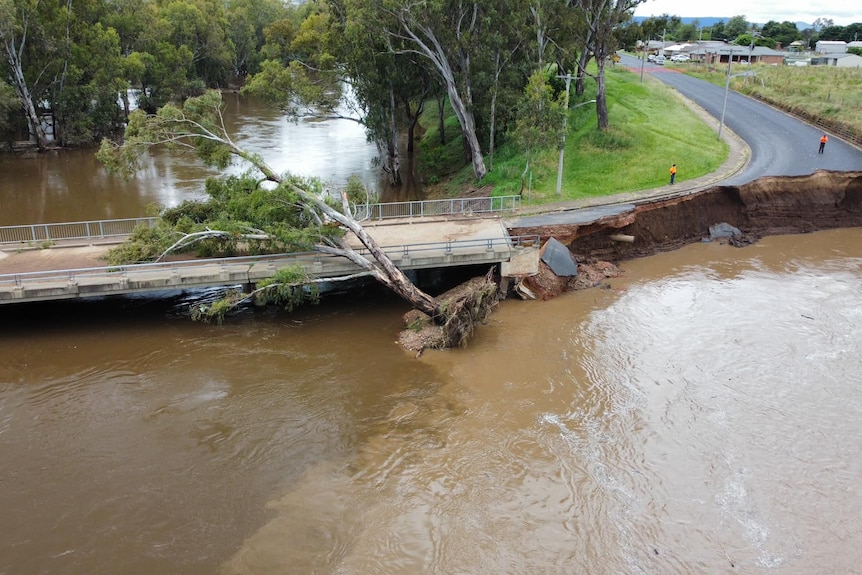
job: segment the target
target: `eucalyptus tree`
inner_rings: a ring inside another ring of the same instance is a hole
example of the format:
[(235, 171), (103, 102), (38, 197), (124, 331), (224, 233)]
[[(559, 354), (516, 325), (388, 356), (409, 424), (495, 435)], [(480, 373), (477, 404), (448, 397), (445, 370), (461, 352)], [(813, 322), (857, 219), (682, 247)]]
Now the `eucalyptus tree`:
[(227, 31), (234, 48), (233, 55), (233, 72), (236, 77), (241, 78), (258, 71), (260, 63), (263, 59), (262, 49), (266, 42), (265, 29), (273, 22), (281, 20), (292, 7), (287, 6), (280, 0), (228, 0), (226, 11), (228, 23)]
[[(516, 105), (523, 92), (523, 87), (531, 71), (536, 68), (535, 53), (531, 48), (534, 37), (531, 33), (532, 15), (523, 2), (517, 0), (492, 3), (484, 7), (485, 29), (481, 45), (474, 60), (473, 77), (478, 136), (487, 131), (487, 143), (486, 157), (488, 171), (492, 171), (498, 134), (505, 135), (504, 130), (514, 120)], [(485, 131), (481, 126), (488, 126)]]
[(99, 15), (89, 15), (74, 11), (67, 14), (66, 33), (68, 43), (62, 54), (62, 63), (50, 90), (50, 104), (53, 116), (53, 130), (55, 142), (61, 146), (89, 146), (100, 141), (102, 137), (112, 135), (123, 128), (124, 114), (117, 104), (119, 94), (124, 93), (128, 87), (118, 36), (114, 29), (105, 27), (97, 20)]
[(387, 50), (374, 23), (381, 15), (368, 10), (367, 2), (330, 0), (307, 5), (305, 16), (297, 27), (281, 23), (269, 32), (273, 41), (266, 50), (272, 57), (262, 63), (260, 71), (250, 77), (244, 92), (260, 96), (276, 104), (293, 116), (349, 120), (361, 124), (380, 152), (381, 166), (392, 185), (402, 185), (400, 132), (405, 126), (408, 131), (408, 149), (412, 149), (413, 132), (431, 87), (430, 75), (424, 63), (409, 55), (395, 54)]
[(353, 97), (365, 104), (364, 123), (369, 136), (377, 144), (382, 160), (381, 164), (392, 185), (403, 184), (401, 170), (401, 132), (407, 130), (407, 155), (413, 152), (415, 129), (433, 88), (434, 76), (426, 62), (414, 54), (390, 52), (379, 31), (381, 15), (370, 9), (367, 2), (352, 0), (330, 0), (333, 10), (339, 12), (343, 33), (340, 37), (340, 50), (344, 74), (352, 88)]
[(631, 19), (634, 9), (646, 0), (578, 0), (577, 6), (584, 18), (586, 29), (584, 45), (592, 54), (596, 62), (597, 71), (594, 77), (596, 84), (596, 98), (597, 124), (599, 130), (607, 130), (609, 126), (605, 79), (605, 66), (613, 52), (614, 32), (617, 27)]
[(229, 73), (233, 71), (233, 64), (235, 47), (228, 34), (229, 25), (225, 8), (225, 3), (221, 0), (174, 0), (169, 2), (158, 2), (158, 26), (161, 30), (162, 40), (173, 46), (185, 46), (192, 54), (192, 64), (195, 78), (200, 80), (206, 87), (222, 87), (230, 80)]
[(41, 151), (48, 149), (49, 143), (35, 106), (33, 87), (36, 81), (32, 74), (27, 74), (27, 56), (32, 53), (33, 43), (39, 44), (39, 30), (38, 1), (28, 0), (0, 0), (0, 35), (12, 83), (23, 111), (27, 119), (30, 134)]
[(458, 120), (475, 179), (480, 180), (486, 175), (487, 170), (477, 132), (474, 104), (473, 87), (474, 59), (482, 48), (483, 34), (487, 34), (494, 22), (486, 20), (484, 11), (486, 3), (477, 1), (447, 0), (418, 1), (414, 0), (373, 0), (374, 7), (387, 16), (386, 22), (391, 21), (395, 23), (385, 28), (384, 32), (389, 41), (389, 50), (395, 53), (413, 53), (427, 59), (440, 78), (446, 89), (450, 104)]
[[(340, 200), (327, 193), (320, 184), (277, 173), (258, 156), (238, 147), (226, 132), (222, 117), (222, 101), (219, 92), (209, 91), (202, 96), (187, 99), (182, 106), (166, 105), (153, 115), (148, 115), (139, 110), (132, 113), (122, 145), (103, 140), (98, 156), (110, 169), (131, 175), (138, 168), (140, 156), (153, 146), (166, 145), (194, 150), (207, 164), (225, 168), (234, 158), (246, 162), (259, 177), (230, 178), (208, 184), (216, 203), (191, 205), (176, 220), (172, 231), (182, 231), (181, 238), (167, 247), (185, 247), (205, 238), (223, 238), (227, 240), (264, 243), (275, 251), (313, 250), (322, 254), (346, 258), (360, 268), (363, 274), (375, 279), (436, 321), (442, 321), (445, 315), (438, 301), (414, 285), (351, 214), (346, 193), (342, 193)], [(299, 297), (298, 287), (308, 282), (308, 278), (298, 277), (295, 270), (288, 270), (263, 285), (258, 295), (277, 301)], [(206, 314), (218, 318), (243, 298), (228, 299), (206, 310)], [(347, 241), (347, 233), (353, 235), (370, 255), (366, 255)], [(239, 203), (246, 207), (233, 213), (221, 208)], [(266, 181), (273, 185), (275, 189), (266, 189)]]

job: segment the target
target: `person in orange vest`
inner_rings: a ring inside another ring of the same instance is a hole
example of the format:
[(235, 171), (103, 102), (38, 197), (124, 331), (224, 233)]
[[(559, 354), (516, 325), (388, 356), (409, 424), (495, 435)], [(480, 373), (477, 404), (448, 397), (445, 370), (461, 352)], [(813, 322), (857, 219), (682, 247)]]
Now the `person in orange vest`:
[(820, 139), (819, 152), (818, 150), (819, 155), (824, 153), (825, 146), (828, 140), (827, 134), (823, 134), (821, 138)]
[(676, 164), (673, 164), (669, 170), (670, 174), (670, 184), (674, 184), (675, 176), (677, 172)]

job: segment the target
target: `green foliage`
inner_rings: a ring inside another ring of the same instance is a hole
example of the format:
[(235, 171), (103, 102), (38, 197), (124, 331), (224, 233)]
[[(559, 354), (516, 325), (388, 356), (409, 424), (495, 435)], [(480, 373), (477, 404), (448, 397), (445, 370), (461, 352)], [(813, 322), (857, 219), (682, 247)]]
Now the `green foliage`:
[(348, 180), (344, 190), (349, 200), (352, 204), (372, 204), (379, 202), (379, 195), (375, 192), (369, 190), (359, 176), (355, 175), (351, 175)]
[(20, 103), (13, 87), (0, 78), (0, 142), (7, 141), (11, 142), (14, 138), (14, 134), (17, 123), (15, 118), (20, 114), (16, 114), (20, 108)]
[(244, 298), (242, 293), (235, 290), (230, 290), (223, 297), (208, 304), (192, 304), (190, 307), (190, 316), (192, 320), (207, 323), (214, 321), (219, 324), (223, 323), (227, 314), (238, 306)]
[(258, 283), (255, 290), (250, 294), (245, 294), (237, 290), (227, 290), (223, 296), (209, 303), (202, 304), (198, 303), (194, 304), (190, 307), (190, 316), (195, 321), (223, 323), (227, 315), (249, 299), (253, 299), (257, 305), (279, 305), (287, 311), (292, 311), (300, 305), (308, 303), (315, 304), (319, 303), (320, 294), (316, 284), (309, 283), (309, 278), (304, 273), (301, 266), (288, 266), (277, 271), (274, 276)]
[(119, 265), (152, 262), (179, 237), (171, 226), (158, 222), (156, 226), (150, 227), (143, 225), (137, 226), (127, 240), (107, 253), (106, 260), (110, 265)]
[(118, 145), (104, 138), (96, 157), (111, 171), (119, 173), (127, 177), (140, 168), (140, 158), (152, 145), (161, 144), (171, 148), (181, 147), (193, 150), (206, 164), (220, 168), (227, 167), (233, 156), (240, 153), (226, 138), (221, 114), (223, 105), (220, 93), (216, 91), (209, 91), (202, 95), (186, 99), (182, 106), (165, 105), (155, 114), (147, 114), (140, 109), (130, 113), (123, 144)]
[(209, 199), (205, 201), (188, 201), (162, 212), (159, 226), (150, 230), (137, 230), (130, 240), (112, 252), (111, 263), (129, 263), (153, 260), (183, 235), (215, 230), (226, 233), (201, 239), (194, 243), (195, 254), (200, 257), (224, 257), (241, 254), (257, 255), (262, 254), (311, 251), (316, 243), (340, 237), (343, 233), (339, 227), (317, 225), (298, 196), (293, 184), (322, 193), (322, 186), (319, 182), (289, 177), (287, 182), (272, 190), (262, 188), (256, 180), (247, 175), (208, 180), (206, 186)]
[(558, 148), (562, 140), (564, 119), (566, 115), (566, 96), (564, 92), (555, 99), (553, 86), (549, 83), (547, 74), (540, 72), (535, 72), (529, 79), (523, 95), (518, 105), (515, 125), (512, 135), (517, 144), (523, 149), (528, 160), (533, 153), (553, 148)]
[(311, 303), (315, 304), (319, 302), (319, 291), (316, 284), (309, 284), (308, 279), (300, 266), (288, 266), (277, 271), (274, 276), (258, 283), (258, 289), (262, 290), (258, 297), (262, 298), (267, 303), (280, 306), (289, 311), (304, 303)]

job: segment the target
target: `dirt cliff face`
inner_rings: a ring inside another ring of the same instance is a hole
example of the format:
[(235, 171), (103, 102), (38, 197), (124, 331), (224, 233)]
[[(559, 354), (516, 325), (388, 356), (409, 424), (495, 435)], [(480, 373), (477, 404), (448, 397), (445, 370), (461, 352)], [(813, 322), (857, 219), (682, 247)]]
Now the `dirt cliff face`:
[[(720, 186), (682, 197), (642, 204), (625, 213), (601, 219), (586, 225), (560, 225), (509, 230), (514, 233), (539, 235), (543, 242), (552, 236), (566, 245), (579, 262), (579, 282), (569, 278), (559, 278), (541, 262), (537, 276), (524, 278), (524, 284), (538, 299), (548, 299), (566, 291), (596, 286), (615, 274), (608, 271), (616, 268), (608, 263), (669, 251), (710, 236), (709, 226), (727, 222), (742, 233), (728, 240), (735, 245), (747, 245), (766, 235), (805, 233), (827, 229), (862, 226), (862, 172), (821, 172), (810, 176), (794, 177), (767, 177), (738, 187)], [(611, 235), (632, 236), (633, 242), (613, 241)]]
[[(586, 225), (553, 226), (515, 230), (519, 234), (537, 234), (544, 239), (554, 237), (567, 245), (580, 261), (619, 261), (675, 249), (709, 236), (709, 226), (725, 222), (741, 230), (746, 242), (768, 235), (804, 233), (828, 229), (862, 226), (862, 172), (832, 172), (820, 171), (808, 176), (762, 178), (741, 186), (719, 186), (686, 196), (639, 205), (629, 212)], [(610, 239), (611, 234), (634, 235), (634, 243), (617, 242)]]

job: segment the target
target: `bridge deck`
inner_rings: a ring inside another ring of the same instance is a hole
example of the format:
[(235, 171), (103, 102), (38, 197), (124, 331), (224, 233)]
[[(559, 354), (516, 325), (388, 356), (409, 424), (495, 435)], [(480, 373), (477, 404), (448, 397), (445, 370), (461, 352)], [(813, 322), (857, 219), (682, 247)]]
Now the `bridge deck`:
[[(345, 259), (316, 254), (176, 261), (160, 264), (106, 267), (102, 264), (74, 268), (73, 257), (64, 260), (63, 252), (70, 248), (55, 247), (50, 249), (0, 253), (0, 304), (136, 293), (155, 290), (176, 290), (224, 285), (253, 284), (283, 266), (300, 263), (312, 277), (324, 278), (356, 273), (362, 270)], [(379, 223), (366, 226), (367, 230), (401, 269), (415, 269), (506, 262), (515, 251), (502, 220), (485, 218), (457, 218), (443, 220), (415, 220)], [(90, 246), (75, 249), (95, 263), (111, 246)], [(358, 239), (348, 241), (359, 246)]]

